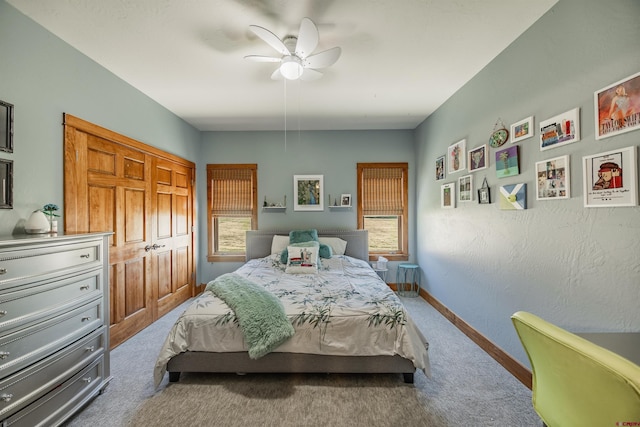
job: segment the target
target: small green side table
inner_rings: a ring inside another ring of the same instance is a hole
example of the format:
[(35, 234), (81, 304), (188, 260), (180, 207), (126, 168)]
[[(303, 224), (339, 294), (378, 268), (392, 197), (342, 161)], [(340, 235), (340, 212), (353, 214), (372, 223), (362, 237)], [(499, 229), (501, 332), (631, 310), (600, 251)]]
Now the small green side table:
[(415, 264), (399, 264), (397, 267), (396, 282), (397, 290), (399, 296), (414, 297), (419, 296), (420, 286), (420, 273), (419, 266)]

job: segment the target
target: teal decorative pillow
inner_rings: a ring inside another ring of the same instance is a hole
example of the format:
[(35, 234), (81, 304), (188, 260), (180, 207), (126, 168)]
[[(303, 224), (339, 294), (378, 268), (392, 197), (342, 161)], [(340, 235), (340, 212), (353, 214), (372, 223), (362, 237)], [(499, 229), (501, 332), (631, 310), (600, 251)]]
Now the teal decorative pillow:
[[(310, 242), (319, 242), (318, 234), (316, 229), (309, 229), (307, 230), (294, 230), (290, 231), (289, 236), (289, 245)], [(288, 253), (286, 247), (282, 252), (280, 258), (280, 262), (285, 265), (288, 261)], [(322, 250), (322, 247), (320, 247), (321, 252), (320, 256), (324, 258), (331, 258), (332, 253), (327, 252), (327, 249)], [(323, 256), (323, 254), (328, 256)]]
[(328, 245), (320, 243), (319, 246), (319, 256), (322, 258), (327, 258), (325, 259), (331, 258), (333, 254), (332, 251), (332, 247)]
[(308, 230), (296, 230), (290, 231), (289, 236), (289, 242), (290, 244), (307, 242), (312, 241), (319, 242), (318, 234), (316, 229), (310, 229)]

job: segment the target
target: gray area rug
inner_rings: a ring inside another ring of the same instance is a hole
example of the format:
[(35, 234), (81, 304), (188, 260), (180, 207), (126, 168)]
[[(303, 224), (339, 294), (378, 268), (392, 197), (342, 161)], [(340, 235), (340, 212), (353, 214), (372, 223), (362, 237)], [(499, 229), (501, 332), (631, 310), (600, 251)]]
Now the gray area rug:
[(167, 375), (158, 389), (153, 388), (152, 370), (159, 350), (170, 328), (187, 305), (182, 305), (112, 351), (111, 358), (112, 381), (104, 392), (67, 423), (68, 427), (102, 426), (291, 426), (542, 426), (531, 405), (531, 392), (421, 298), (402, 298), (409, 312), (430, 343), (431, 378), (418, 371), (413, 385), (404, 384), (401, 375), (303, 375), (295, 374), (275, 375), (182, 374), (180, 382), (169, 384)]

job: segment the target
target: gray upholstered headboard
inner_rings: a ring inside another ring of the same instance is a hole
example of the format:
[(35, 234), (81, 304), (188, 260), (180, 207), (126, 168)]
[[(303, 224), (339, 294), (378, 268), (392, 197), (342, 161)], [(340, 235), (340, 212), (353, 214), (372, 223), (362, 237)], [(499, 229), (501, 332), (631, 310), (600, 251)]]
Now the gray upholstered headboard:
[[(337, 237), (347, 241), (345, 255), (368, 261), (369, 257), (368, 248), (368, 230), (346, 230), (330, 231), (318, 230), (318, 235), (325, 237)], [(251, 230), (246, 232), (246, 260), (264, 257), (270, 255), (273, 236), (278, 235), (288, 236), (290, 231), (275, 231)]]

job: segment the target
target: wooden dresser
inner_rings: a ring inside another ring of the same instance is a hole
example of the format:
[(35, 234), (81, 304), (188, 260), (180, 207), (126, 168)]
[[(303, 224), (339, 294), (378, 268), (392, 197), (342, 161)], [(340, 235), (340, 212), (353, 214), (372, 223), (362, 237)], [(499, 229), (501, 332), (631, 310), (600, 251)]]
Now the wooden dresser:
[(59, 425), (104, 389), (110, 380), (109, 351), (109, 318), (108, 242), (110, 233), (15, 236), (0, 238), (0, 426), (14, 426)]

